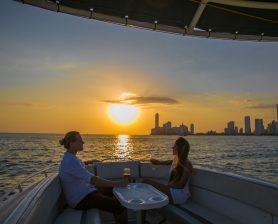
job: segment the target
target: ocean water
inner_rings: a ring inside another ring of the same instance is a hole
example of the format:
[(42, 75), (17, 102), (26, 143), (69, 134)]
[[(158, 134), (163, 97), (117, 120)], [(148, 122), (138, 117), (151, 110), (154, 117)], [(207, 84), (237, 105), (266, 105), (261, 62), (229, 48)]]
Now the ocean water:
[[(185, 138), (190, 142), (191, 148), (189, 157), (193, 164), (228, 173), (246, 176), (278, 184), (278, 137), (272, 136), (186, 136)], [(58, 165), (61, 158), (65, 150), (59, 145), (58, 140), (64, 136), (57, 134), (0, 134), (0, 196), (12, 186), (23, 179), (27, 176), (50, 166)], [(135, 160), (149, 160), (150, 156), (160, 159), (172, 159), (172, 147), (178, 136), (161, 136), (137, 135), (133, 136), (125, 135), (82, 135), (85, 142), (84, 150), (77, 155), (83, 160), (94, 159), (109, 161), (128, 158)], [(35, 177), (25, 184), (29, 183), (40, 177)]]

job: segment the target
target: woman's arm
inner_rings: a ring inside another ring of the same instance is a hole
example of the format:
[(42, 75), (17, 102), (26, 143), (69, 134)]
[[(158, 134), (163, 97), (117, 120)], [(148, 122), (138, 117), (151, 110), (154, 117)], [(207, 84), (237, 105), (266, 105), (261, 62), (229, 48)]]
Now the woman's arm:
[(162, 161), (154, 159), (150, 159), (150, 162), (155, 165), (171, 165), (173, 161), (174, 160), (168, 160)]
[(112, 181), (102, 178), (98, 176), (93, 176), (91, 179), (91, 184), (92, 184), (98, 187), (126, 187), (128, 183), (128, 178), (124, 178), (123, 180), (119, 181)]

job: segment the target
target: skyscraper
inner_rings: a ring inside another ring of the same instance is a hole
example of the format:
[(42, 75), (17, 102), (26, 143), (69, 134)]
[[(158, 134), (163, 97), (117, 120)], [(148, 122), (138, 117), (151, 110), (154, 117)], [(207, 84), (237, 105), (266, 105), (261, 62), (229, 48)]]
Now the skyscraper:
[(277, 109), (276, 107), (277, 111), (277, 116), (276, 120), (278, 123), (278, 104), (276, 105)]
[(191, 124), (190, 127), (190, 133), (193, 134), (194, 134), (194, 124)]
[(155, 115), (155, 128), (158, 128), (159, 126), (159, 115), (157, 112)]
[(234, 121), (231, 121), (227, 123), (227, 128), (225, 130), (225, 134), (229, 134), (230, 135), (235, 134), (235, 125), (234, 127), (235, 123)]
[(263, 119), (255, 119), (255, 135), (261, 135), (265, 132), (264, 131)]
[(245, 133), (246, 135), (250, 135), (251, 133), (250, 120), (250, 116), (246, 116), (244, 117), (245, 123)]

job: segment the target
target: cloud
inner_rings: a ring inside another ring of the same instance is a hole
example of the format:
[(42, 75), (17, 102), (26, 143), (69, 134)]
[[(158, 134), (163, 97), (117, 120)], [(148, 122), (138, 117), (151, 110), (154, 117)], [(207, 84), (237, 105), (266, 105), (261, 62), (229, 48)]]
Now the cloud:
[(276, 106), (273, 104), (259, 104), (255, 105), (248, 106), (245, 108), (252, 109), (272, 109)]
[(5, 101), (0, 101), (0, 105), (7, 106), (24, 106), (29, 107), (34, 105), (32, 103), (20, 102)]
[(167, 97), (163, 97), (164, 96), (160, 97), (132, 97), (128, 99), (134, 101), (138, 104), (147, 104), (151, 103), (168, 104), (178, 104), (178, 101), (174, 99)]
[(142, 96), (129, 96), (131, 97), (127, 97), (116, 100), (104, 100), (103, 102), (109, 103), (120, 104), (142, 104), (140, 105), (149, 104), (156, 104), (154, 103), (161, 104), (167, 104), (169, 105), (176, 104), (180, 103), (176, 100), (168, 97), (160, 96), (161, 97), (153, 96), (146, 97)]
[(275, 96), (261, 96), (254, 99), (247, 99), (246, 102), (247, 106), (246, 104), (245, 108), (252, 109), (274, 109), (276, 107), (277, 97)]
[(60, 107), (53, 104), (41, 103), (33, 103), (23, 102), (19, 102), (13, 101), (15, 102), (9, 101), (0, 101), (0, 106), (9, 108), (12, 107), (16, 107), (25, 108), (34, 109), (51, 110), (55, 110)]

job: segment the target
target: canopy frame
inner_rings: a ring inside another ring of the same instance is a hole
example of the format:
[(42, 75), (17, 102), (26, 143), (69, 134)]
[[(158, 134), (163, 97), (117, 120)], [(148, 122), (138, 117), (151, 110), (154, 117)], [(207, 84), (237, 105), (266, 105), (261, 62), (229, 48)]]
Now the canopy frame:
[[(73, 1), (67, 0), (62, 1), (46, 0), (15, 0), (27, 4), (53, 11), (69, 14), (81, 17), (103, 21), (135, 28), (139, 28), (152, 30), (183, 35), (194, 36), (208, 38), (214, 38), (236, 40), (265, 41), (278, 41), (278, 16), (273, 19), (264, 17), (257, 15), (248, 14), (241, 10), (248, 10), (261, 13), (270, 12), (269, 15), (278, 14), (278, 3), (272, 2), (261, 2), (257, 0), (253, 1), (241, 0), (173, 0), (180, 4), (195, 4), (188, 12), (192, 14), (192, 18), (188, 20), (188, 23), (183, 26), (161, 22), (154, 14), (152, 22), (149, 18), (152, 17), (148, 14), (143, 14), (147, 9), (143, 8), (142, 19), (134, 18), (127, 13), (123, 14), (123, 16), (114, 15), (113, 13), (106, 13), (104, 6), (102, 10), (97, 10), (93, 7), (75, 7)], [(229, 32), (221, 31), (221, 29), (226, 30), (218, 24), (215, 31), (213, 27), (214, 26), (215, 18), (209, 16), (210, 11), (217, 12), (224, 14), (234, 15), (239, 17), (248, 19), (249, 23), (254, 20), (255, 28), (258, 26), (258, 30), (257, 34), (252, 31), (245, 33), (239, 30), (229, 30)], [(83, 4), (89, 4), (95, 5), (100, 4), (101, 1), (95, 0), (82, 0)], [(266, 32), (260, 31), (263, 24), (267, 24)], [(136, 0), (125, 0), (124, 3), (136, 2)], [(114, 8), (116, 14), (120, 14), (119, 8)], [(210, 17), (211, 18), (212, 27), (208, 26)], [(109, 1), (102, 0), (103, 4), (107, 4)], [(275, 34), (268, 35), (270, 31)], [(177, 22), (179, 20), (178, 15), (176, 18)], [(158, 12), (153, 11), (155, 15)], [(220, 31), (217, 29), (220, 27)]]

